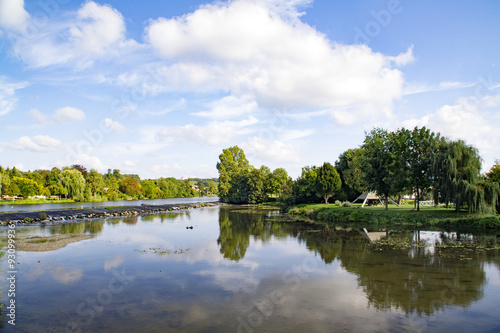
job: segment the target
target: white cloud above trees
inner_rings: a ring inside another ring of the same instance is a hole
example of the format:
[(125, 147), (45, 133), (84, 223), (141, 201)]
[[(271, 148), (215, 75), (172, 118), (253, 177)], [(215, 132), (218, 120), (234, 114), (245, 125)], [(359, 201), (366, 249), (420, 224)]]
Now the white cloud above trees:
[(72, 107), (62, 107), (64, 108), (57, 109), (54, 114), (53, 117), (54, 120), (59, 123), (66, 123), (69, 121), (80, 121), (85, 119), (86, 118), (85, 114), (82, 110)]

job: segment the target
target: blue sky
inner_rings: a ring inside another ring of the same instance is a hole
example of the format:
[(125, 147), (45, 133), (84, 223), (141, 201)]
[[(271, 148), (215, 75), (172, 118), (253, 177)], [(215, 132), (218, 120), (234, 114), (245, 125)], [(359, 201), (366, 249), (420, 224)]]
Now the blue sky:
[(370, 1), (296, 0), (172, 1), (148, 0), (142, 1), (0, 0), (0, 166), (32, 170), (78, 164), (104, 172), (109, 168), (139, 174), (141, 178), (176, 177), (216, 177), (215, 165), (222, 150), (235, 144), (243, 148), (251, 164), (284, 167), (295, 179), (303, 166), (335, 161), (344, 150), (361, 146), (365, 132), (377, 127), (393, 130), (402, 127), (424, 126), (453, 139), (463, 139), (478, 148), (484, 160), (483, 171), (488, 171), (500, 155), (500, 74), (496, 66), (500, 51), (500, 3), (493, 1), (466, 1), (396, 0)]

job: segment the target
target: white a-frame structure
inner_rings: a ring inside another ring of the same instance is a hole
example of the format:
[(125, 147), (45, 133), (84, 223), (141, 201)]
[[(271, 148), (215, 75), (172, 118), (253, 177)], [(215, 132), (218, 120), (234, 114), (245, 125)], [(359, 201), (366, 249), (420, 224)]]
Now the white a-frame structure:
[[(363, 202), (361, 208), (363, 208), (367, 201), (370, 200), (379, 200), (380, 203), (383, 204), (383, 201), (381, 197), (376, 194), (376, 192), (370, 191), (366, 191), (363, 193), (355, 199), (352, 203), (354, 203), (359, 200), (363, 200)], [(387, 199), (392, 202), (394, 204), (399, 207), (399, 205), (390, 198)]]

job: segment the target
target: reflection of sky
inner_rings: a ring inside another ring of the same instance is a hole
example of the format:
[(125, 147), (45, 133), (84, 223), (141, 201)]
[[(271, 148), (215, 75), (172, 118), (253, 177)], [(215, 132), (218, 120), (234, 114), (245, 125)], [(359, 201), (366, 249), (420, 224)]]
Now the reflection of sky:
[[(452, 326), (456, 332), (467, 331), (471, 316), (479, 316), (485, 323), (477, 327), (491, 328), (499, 306), (500, 278), (498, 265), (484, 264), (489, 283), (484, 286), (484, 299), (471, 305), (468, 309), (450, 308), (429, 318), (403, 314), (398, 310), (379, 311), (369, 306), (365, 292), (358, 285), (357, 277), (342, 268), (338, 259), (327, 265), (321, 259), (319, 255), (307, 250), (305, 242), (299, 243), (295, 237), (271, 237), (265, 242), (252, 236), (244, 258), (237, 262), (224, 258), (217, 243), (219, 232), (217, 208), (207, 208), (161, 217), (138, 218), (137, 224), (127, 224), (112, 219), (104, 223), (103, 230), (91, 239), (70, 244), (63, 248), (48, 252), (18, 252), (19, 274), (18, 285), (22, 288), (17, 300), (21, 305), (18, 315), (30, 318), (42, 328), (55, 328), (50, 313), (59, 313), (60, 318), (73, 318), (82, 325), (82, 331), (108, 328), (112, 331), (164, 331), (166, 326), (173, 325), (181, 331), (197, 331), (208, 327), (234, 332), (240, 323), (237, 318), (247, 321), (261, 301), (273, 305), (269, 315), (255, 330), (311, 332), (338, 331), (367, 332), (378, 331), (437, 332)], [(77, 315), (77, 307), (107, 288), (117, 272), (124, 272), (135, 279), (120, 292), (112, 295), (112, 302), (90, 323), (83, 323), (87, 317)], [(27, 228), (33, 235), (48, 234), (47, 228)], [(276, 293), (283, 295), (279, 304), (269, 303)], [(433, 233), (422, 232), (420, 237), (431, 237)], [(61, 325), (70, 319), (60, 319)], [(5, 267), (5, 260), (1, 265), (4, 273)]]

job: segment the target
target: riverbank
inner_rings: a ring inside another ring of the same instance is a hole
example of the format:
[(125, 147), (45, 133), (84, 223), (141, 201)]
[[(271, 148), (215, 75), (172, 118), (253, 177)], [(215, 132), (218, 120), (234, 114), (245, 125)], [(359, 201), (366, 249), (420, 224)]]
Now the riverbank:
[(311, 220), (320, 223), (359, 223), (366, 227), (370, 226), (383, 228), (397, 226), (408, 226), (416, 228), (432, 227), (466, 229), (500, 229), (500, 215), (483, 215), (460, 213), (456, 213), (451, 209), (447, 209), (443, 207), (421, 207), (419, 211), (415, 211), (412, 205), (407, 205), (398, 207), (392, 206), (387, 210), (381, 206), (359, 208), (360, 206), (343, 207), (332, 204), (328, 205), (320, 204), (307, 204), (305, 205), (299, 205), (289, 209), (288, 214), (292, 216)]
[(30, 225), (31, 224), (45, 224), (62, 223), (75, 220), (84, 220), (114, 217), (159, 214), (172, 211), (205, 207), (211, 207), (223, 204), (219, 202), (197, 202), (195, 203), (174, 204), (154, 205), (144, 205), (118, 206), (97, 208), (79, 209), (66, 209), (62, 210), (15, 212), (0, 213), (0, 224), (4, 226), (10, 224)]

